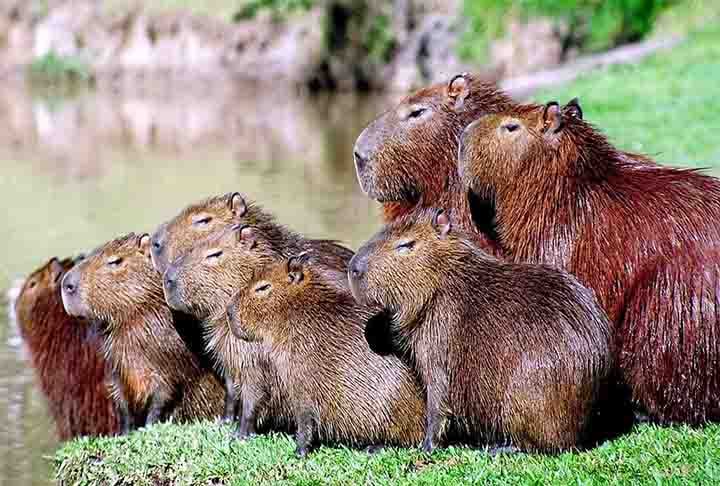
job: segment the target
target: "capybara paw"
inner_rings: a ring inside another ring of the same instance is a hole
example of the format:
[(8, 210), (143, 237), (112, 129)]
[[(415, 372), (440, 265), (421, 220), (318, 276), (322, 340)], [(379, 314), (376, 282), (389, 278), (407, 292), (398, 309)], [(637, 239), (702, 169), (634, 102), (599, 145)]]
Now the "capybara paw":
[(375, 445), (370, 445), (365, 448), (364, 451), (368, 454), (370, 455), (378, 453), (384, 450), (384, 446), (380, 444), (373, 444)]
[(501, 455), (508, 454), (513, 454), (521, 452), (521, 450), (514, 446), (506, 445), (504, 446), (491, 446), (487, 448), (487, 454), (491, 456)]
[(425, 440), (422, 445), (421, 448), (422, 452), (428, 453), (432, 453), (435, 447), (432, 440)]
[(240, 430), (236, 430), (233, 434), (233, 438), (240, 441), (244, 441), (252, 438), (256, 436), (256, 434), (252, 432)]
[(309, 454), (309, 447), (305, 446), (298, 446), (295, 452), (297, 457), (302, 458), (306, 458)]

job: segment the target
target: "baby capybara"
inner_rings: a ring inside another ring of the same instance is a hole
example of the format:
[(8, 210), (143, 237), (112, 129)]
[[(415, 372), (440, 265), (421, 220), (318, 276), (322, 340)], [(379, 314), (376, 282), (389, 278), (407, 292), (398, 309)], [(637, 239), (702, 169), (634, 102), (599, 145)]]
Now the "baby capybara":
[(160, 276), (155, 271), (150, 260), (150, 235), (130, 234), (102, 245), (65, 275), (62, 281), (62, 298), (66, 310), (70, 315), (94, 321), (102, 336), (104, 355), (112, 370), (115, 397), (123, 414), (123, 432), (172, 417), (178, 421), (192, 421), (220, 416), (223, 398), (222, 386), (212, 373), (203, 368), (197, 357), (188, 349), (176, 329), (172, 312), (164, 300)]
[[(357, 176), (363, 190), (369, 197), (383, 203), (385, 221), (391, 221), (418, 207), (444, 207), (453, 220), (465, 230), (475, 232), (476, 243), (495, 254), (498, 250), (494, 243), (493, 216), (492, 207), (479, 201), (469, 202), (462, 184), (457, 175), (457, 160), (458, 138), (466, 126), (485, 113), (494, 113), (517, 105), (508, 95), (481, 80), (478, 76), (465, 73), (454, 76), (448, 83), (436, 84), (412, 93), (368, 125), (358, 138), (354, 148), (354, 157)], [(471, 214), (478, 224), (473, 226)]]
[(472, 439), (484, 439), (487, 443), (527, 451), (555, 452), (584, 446), (590, 438), (590, 431), (601, 384), (605, 382), (612, 364), (609, 337), (609, 321), (592, 294), (569, 274), (544, 266), (501, 262), (474, 246), (466, 234), (452, 229), (447, 215), (441, 210), (421, 210), (391, 223), (362, 247), (350, 263), (349, 276), (353, 293), (359, 301), (379, 304), (391, 312), (399, 343), (409, 350), (427, 394), (427, 425), (423, 449), (429, 452), (441, 438), (438, 431), (446, 419), (452, 419), (461, 433)]
[(74, 260), (53, 258), (44, 265), (32, 273), (24, 282), (15, 305), (15, 309), (21, 334), (29, 352), (31, 362), (43, 393), (46, 398), (60, 440), (67, 440), (77, 436), (94, 435), (112, 435), (119, 431), (118, 415), (108, 393), (105, 361), (101, 355), (99, 336), (93, 332), (88, 324), (70, 316), (64, 310), (61, 296), (60, 283), (66, 272), (74, 266)]
[(562, 108), (554, 101), (540, 108), (513, 110), (480, 118), (463, 133), (460, 154), (460, 171), (466, 186), (478, 197), (488, 200), (496, 209), (499, 240), (504, 253), (515, 261), (548, 263), (568, 271), (593, 290), (614, 324), (614, 338), (619, 354), (619, 370), (640, 412), (661, 423), (678, 422), (697, 424), (720, 418), (720, 260), (718, 250), (720, 243), (720, 181), (694, 170), (661, 167), (649, 158), (616, 149), (601, 132), (584, 121), (578, 102)]
[(164, 273), (168, 266), (177, 258), (190, 251), (196, 242), (216, 232), (234, 224), (258, 224), (270, 222), (274, 219), (270, 214), (257, 205), (245, 198), (239, 192), (232, 192), (223, 195), (213, 196), (191, 204), (170, 220), (162, 224), (153, 234), (151, 240), (152, 245), (151, 252), (154, 266), (160, 273)]
[(289, 392), (297, 428), (296, 438), (298, 455), (305, 456), (316, 440), (354, 446), (384, 444), (407, 446), (419, 444), (423, 437), (425, 407), (420, 386), (411, 369), (396, 357), (373, 354), (365, 343), (364, 326), (373, 314), (369, 309), (355, 302), (348, 286), (346, 274), (311, 261), (308, 253), (283, 261), (268, 266), (234, 296), (228, 308), (228, 320), (237, 337), (269, 346), (270, 358)]
[[(351, 251), (331, 241), (306, 239), (269, 218), (255, 225), (235, 225), (196, 244), (192, 251), (176, 260), (165, 272), (164, 283), (166, 300), (174, 309), (188, 313), (204, 322), (208, 348), (225, 375), (228, 403), (226, 407), (226, 419), (240, 407), (239, 403), (231, 404), (241, 400), (243, 409), (239, 432), (241, 437), (253, 432), (256, 416), (264, 422), (272, 418), (271, 428), (287, 428), (288, 421), (292, 421), (282, 387), (271, 364), (260, 346), (239, 341), (230, 333), (225, 320), (225, 309), (229, 299), (236, 290), (249, 282), (254, 271), (277, 259), (306, 250), (315, 252), (319, 261), (328, 266), (344, 272), (352, 255)], [(255, 410), (257, 400), (267, 404), (266, 410)], [(260, 394), (270, 397), (260, 401)]]

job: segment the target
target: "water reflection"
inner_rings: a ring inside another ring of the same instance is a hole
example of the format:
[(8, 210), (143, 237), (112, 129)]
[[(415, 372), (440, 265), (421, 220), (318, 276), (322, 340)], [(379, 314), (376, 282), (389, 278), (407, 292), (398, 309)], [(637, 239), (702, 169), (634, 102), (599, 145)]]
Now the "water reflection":
[[(277, 214), (280, 220), (311, 236), (335, 238), (355, 247), (378, 228), (377, 206), (363, 196), (356, 184), (350, 155), (353, 141), (362, 128), (387, 101), (377, 98), (338, 97), (310, 98), (294, 93), (276, 93), (254, 88), (165, 90), (161, 89), (120, 93), (31, 91), (22, 86), (5, 86), (0, 92), (0, 203), (6, 210), (4, 238), (0, 239), (0, 288), (4, 293), (13, 279), (24, 275), (53, 256), (72, 255), (128, 231), (149, 231), (188, 202), (212, 194), (239, 189)], [(46, 457), (57, 445), (14, 326), (3, 307), (0, 316), (0, 417), (5, 417), (0, 434), (0, 477), (12, 484), (46, 484), (51, 467)]]

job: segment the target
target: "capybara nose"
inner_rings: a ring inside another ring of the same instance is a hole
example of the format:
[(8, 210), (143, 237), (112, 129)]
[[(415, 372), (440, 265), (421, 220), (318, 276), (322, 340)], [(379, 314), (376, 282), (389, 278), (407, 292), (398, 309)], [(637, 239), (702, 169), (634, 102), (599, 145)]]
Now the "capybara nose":
[(365, 274), (367, 270), (367, 265), (364, 259), (353, 259), (350, 264), (349, 272), (350, 270), (350, 276), (352, 280), (358, 280), (362, 279)]
[(73, 295), (77, 292), (78, 286), (77, 278), (75, 277), (75, 273), (72, 272), (67, 274), (63, 280), (62, 285), (62, 292), (69, 296)]
[(177, 274), (176, 267), (170, 266), (166, 271), (163, 277), (163, 284), (166, 290), (170, 291), (175, 289), (177, 284)]
[(354, 161), (358, 171), (363, 171), (367, 164), (368, 158), (366, 154), (364, 154), (356, 147), (353, 153)]

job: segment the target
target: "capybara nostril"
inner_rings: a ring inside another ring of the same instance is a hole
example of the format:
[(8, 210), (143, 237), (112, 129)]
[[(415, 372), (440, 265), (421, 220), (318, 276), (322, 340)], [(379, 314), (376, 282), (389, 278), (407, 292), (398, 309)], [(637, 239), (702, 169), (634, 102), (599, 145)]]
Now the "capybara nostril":
[(353, 152), (354, 160), (355, 164), (359, 172), (360, 171), (364, 170), (367, 164), (368, 159), (367, 155), (363, 154), (357, 147)]
[(350, 269), (351, 279), (358, 280), (362, 278), (366, 272), (367, 268), (367, 263), (359, 259), (353, 259), (350, 265)]

